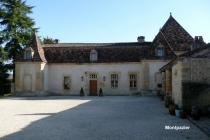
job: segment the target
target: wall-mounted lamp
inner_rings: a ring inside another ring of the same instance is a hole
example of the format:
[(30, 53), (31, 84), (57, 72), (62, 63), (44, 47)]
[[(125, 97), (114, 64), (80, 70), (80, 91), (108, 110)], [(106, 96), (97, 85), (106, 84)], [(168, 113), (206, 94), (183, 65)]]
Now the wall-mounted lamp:
[(81, 78), (82, 82), (83, 80), (83, 75)]
[(84, 73), (87, 74), (87, 71)]
[(105, 75), (103, 78), (104, 82), (105, 80)]

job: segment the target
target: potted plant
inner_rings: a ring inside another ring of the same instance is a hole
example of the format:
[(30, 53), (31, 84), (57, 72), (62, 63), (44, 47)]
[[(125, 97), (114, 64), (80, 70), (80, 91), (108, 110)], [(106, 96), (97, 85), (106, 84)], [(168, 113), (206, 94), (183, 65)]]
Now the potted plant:
[(165, 96), (161, 95), (159, 97), (161, 101), (164, 101), (164, 97)]
[(102, 89), (100, 88), (99, 92), (99, 96), (102, 97), (103, 95)]
[(172, 102), (169, 97), (166, 97), (165, 102), (165, 107), (168, 108), (169, 108), (169, 105), (173, 103)]
[(159, 97), (161, 96), (160, 92), (158, 91), (156, 95)]
[(169, 114), (171, 115), (175, 115), (175, 107), (176, 109), (175, 103), (174, 105), (173, 103), (169, 105)]
[(80, 96), (84, 96), (84, 92), (82, 87), (81, 86), (80, 95)]
[(192, 119), (195, 120), (199, 120), (200, 118), (199, 108), (196, 106), (192, 106), (191, 111), (192, 109), (191, 116), (192, 114)]
[(70, 89), (68, 82), (64, 84), (64, 89)]
[(184, 111), (181, 111), (179, 114), (181, 119), (187, 118), (186, 117), (186, 115)]

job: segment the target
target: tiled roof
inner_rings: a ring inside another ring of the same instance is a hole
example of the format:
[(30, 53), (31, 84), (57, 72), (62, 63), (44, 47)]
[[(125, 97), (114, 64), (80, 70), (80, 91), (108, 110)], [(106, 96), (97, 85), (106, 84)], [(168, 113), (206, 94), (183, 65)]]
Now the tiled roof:
[[(13, 62), (23, 62), (27, 61), (38, 62), (61, 63), (90, 63), (90, 51), (94, 49), (98, 51), (98, 60), (94, 62), (138, 62), (143, 59), (165, 59), (169, 60), (173, 59), (177, 57), (175, 51), (189, 51), (191, 46), (193, 42), (193, 39), (171, 15), (157, 35), (153, 41), (154, 42), (135, 42), (113, 43), (67, 43), (49, 44), (41, 45), (38, 38), (34, 35), (31, 40), (26, 47), (30, 47), (34, 50), (34, 54), (33, 59), (28, 60), (24, 59), (24, 53), (20, 54), (20, 56)], [(156, 56), (156, 47), (161, 43), (164, 47), (164, 54), (162, 57)]]
[(190, 47), (193, 43), (193, 39), (187, 31), (170, 15), (169, 19), (167, 21), (157, 35), (153, 41), (151, 45), (151, 47), (150, 51), (147, 56), (147, 59), (157, 59), (159, 58), (155, 56), (155, 50), (157, 46), (157, 45), (162, 44), (165, 48), (165, 52), (163, 53), (167, 54), (163, 56), (162, 59), (172, 59), (176, 57), (177, 56), (175, 52), (176, 51), (190, 51)]
[(164, 70), (169, 69), (174, 65), (180, 60), (184, 58), (210, 58), (210, 45), (203, 44), (203, 45), (198, 48), (197, 48), (193, 50), (177, 56), (177, 57), (165, 65), (159, 70), (161, 71), (166, 71)]
[(47, 58), (48, 63), (90, 63), (90, 54), (91, 50), (96, 50), (98, 54), (98, 60), (94, 62), (102, 63), (111, 62), (139, 62), (143, 57), (144, 59), (145, 55), (148, 51), (149, 45), (150, 47), (151, 42), (145, 42), (141, 43), (135, 42), (133, 43), (85, 43), (81, 43), (57, 44), (53, 44), (51, 48), (50, 46), (52, 45), (44, 45), (44, 49), (46, 60)]
[(205, 44), (206, 45), (201, 46), (201, 47), (185, 53), (180, 55), (179, 56), (179, 57), (183, 57), (198, 58), (210, 58), (210, 46)]
[(25, 48), (30, 47), (34, 50), (34, 54), (33, 59), (29, 59), (31, 60), (27, 59), (27, 60), (25, 59), (24, 58), (24, 52), (23, 52), (13, 61), (16, 62), (23, 62), (27, 61), (28, 63), (28, 61), (37, 62), (47, 62), (45, 58), (44, 51), (42, 46), (37, 36), (36, 37), (36, 33), (35, 32), (33, 36), (32, 37), (32, 38), (26, 46), (27, 47)]

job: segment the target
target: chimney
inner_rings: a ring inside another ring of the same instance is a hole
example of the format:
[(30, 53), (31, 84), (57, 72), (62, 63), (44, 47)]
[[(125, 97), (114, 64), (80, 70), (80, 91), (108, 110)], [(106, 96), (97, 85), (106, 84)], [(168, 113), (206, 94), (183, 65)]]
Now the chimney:
[(145, 37), (144, 36), (140, 36), (137, 38), (138, 42), (145, 42)]
[(193, 45), (191, 46), (191, 50), (192, 50), (202, 47), (205, 43), (202, 36), (195, 36)]
[(58, 39), (56, 39), (54, 40), (55, 44), (59, 44), (60, 42), (60, 40)]

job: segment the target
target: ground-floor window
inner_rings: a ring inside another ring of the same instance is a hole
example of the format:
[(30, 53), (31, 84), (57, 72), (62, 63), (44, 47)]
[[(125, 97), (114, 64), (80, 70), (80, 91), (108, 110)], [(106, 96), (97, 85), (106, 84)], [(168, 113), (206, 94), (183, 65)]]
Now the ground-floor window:
[(135, 74), (130, 74), (130, 88), (136, 88), (137, 86), (137, 75)]
[(70, 76), (64, 76), (64, 89), (70, 89)]
[(118, 74), (111, 74), (111, 88), (118, 88)]

